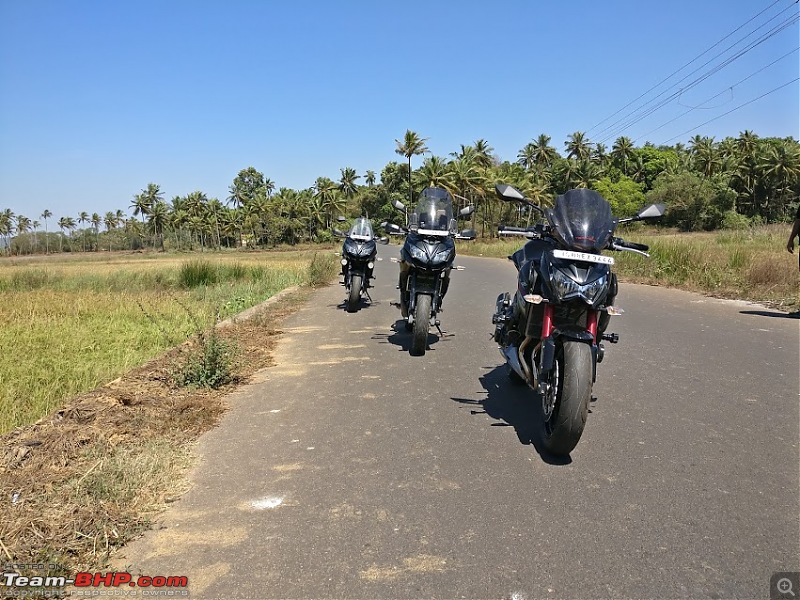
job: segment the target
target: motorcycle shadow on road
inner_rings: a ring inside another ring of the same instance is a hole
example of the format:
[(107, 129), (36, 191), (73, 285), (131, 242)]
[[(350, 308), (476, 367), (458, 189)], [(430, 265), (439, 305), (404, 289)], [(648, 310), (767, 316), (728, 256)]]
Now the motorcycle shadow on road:
[(800, 319), (800, 311), (789, 313), (774, 311), (750, 310), (744, 310), (739, 313), (745, 315), (763, 316), (766, 317), (779, 318), (796, 319)]
[[(412, 333), (405, 330), (405, 319), (399, 319), (391, 326), (392, 334), (377, 334), (372, 336), (372, 339), (384, 340), (387, 342), (400, 347), (400, 351), (410, 352), (412, 343)], [(432, 346), (443, 340), (437, 335), (429, 332), (427, 337), (426, 346), (427, 350), (433, 350)], [(448, 337), (446, 333), (443, 338)]]
[(505, 364), (491, 369), (478, 378), (488, 396), (482, 400), (451, 398), (456, 402), (466, 405), (480, 406), (483, 410), (473, 409), (469, 412), (473, 415), (485, 414), (496, 420), (491, 426), (498, 427), (513, 427), (520, 442), (526, 445), (532, 445), (544, 463), (560, 466), (571, 464), (572, 460), (569, 456), (555, 456), (543, 448), (539, 437), (541, 414), (538, 407), (541, 403), (541, 397), (527, 386), (513, 384), (509, 379)]
[[(380, 306), (381, 303), (378, 301), (373, 301), (371, 302), (365, 298), (361, 298), (357, 307), (354, 312), (359, 312), (364, 309)], [(333, 304), (328, 305), (329, 308), (334, 308), (339, 309), (347, 313), (347, 307), (348, 301), (346, 297), (341, 303), (335, 305)]]

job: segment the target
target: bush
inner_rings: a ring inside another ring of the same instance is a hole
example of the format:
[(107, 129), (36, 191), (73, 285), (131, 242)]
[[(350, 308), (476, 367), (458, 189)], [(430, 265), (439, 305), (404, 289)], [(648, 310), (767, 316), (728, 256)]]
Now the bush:
[(733, 210), (729, 210), (724, 213), (722, 221), (722, 228), (736, 230), (741, 230), (749, 228), (751, 224), (750, 220), (745, 216)]
[(308, 275), (308, 284), (315, 287), (326, 285), (335, 275), (337, 271), (337, 264), (334, 255), (322, 255), (315, 253), (309, 266)]
[(179, 274), (179, 281), (184, 287), (191, 288), (197, 287), (203, 285), (210, 285), (218, 282), (218, 274), (217, 269), (206, 260), (192, 260), (182, 265)]
[(725, 212), (731, 211), (737, 194), (723, 180), (702, 178), (694, 173), (682, 173), (678, 175), (664, 174), (658, 177), (653, 188), (647, 195), (647, 201), (655, 203), (663, 203), (668, 206), (664, 221), (664, 225), (673, 225), (684, 231), (712, 230), (721, 226)]
[(219, 338), (214, 329), (207, 337), (204, 333), (199, 335), (200, 344), (198, 349), (190, 354), (183, 369), (175, 378), (178, 386), (185, 386), (192, 385), (216, 389), (235, 380), (235, 362), (237, 351), (236, 346)]

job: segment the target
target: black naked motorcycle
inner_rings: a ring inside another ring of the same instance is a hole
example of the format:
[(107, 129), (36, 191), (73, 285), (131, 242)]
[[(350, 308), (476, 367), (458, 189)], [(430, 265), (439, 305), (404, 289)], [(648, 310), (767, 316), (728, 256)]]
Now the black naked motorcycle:
[(629, 242), (614, 236), (617, 224), (662, 217), (665, 205), (651, 205), (641, 210), (635, 217), (624, 219), (613, 218), (609, 204), (599, 193), (586, 189), (573, 189), (557, 197), (553, 208), (543, 210), (512, 186), (497, 184), (496, 191), (501, 200), (523, 203), (542, 214), (546, 220), (527, 228), (499, 227), (500, 235), (523, 235), (531, 240), (509, 257), (518, 269), (517, 291), (512, 298), (508, 292), (498, 297), (492, 321), (495, 326), (494, 337), (508, 366), (511, 381), (525, 383), (541, 396), (541, 440), (545, 449), (555, 455), (567, 455), (575, 448), (584, 430), (597, 364), (602, 362), (605, 350), (603, 342), (617, 343), (618, 334), (605, 332), (611, 315), (623, 314), (614, 304), (618, 289), (616, 276), (611, 269), (614, 259), (601, 253), (605, 250), (628, 251), (647, 256), (648, 246)]
[[(441, 188), (426, 188), (420, 193), (416, 206), (408, 219), (407, 228), (388, 223), (384, 226), (389, 233), (406, 235), (400, 254), (400, 268), (399, 285), (401, 314), (406, 321), (405, 328), (412, 333), (411, 355), (425, 355), (429, 328), (433, 324), (442, 333), (437, 315), (442, 309), (442, 302), (447, 292), (451, 272), (453, 265), (456, 255), (454, 238), (473, 240), (476, 234), (471, 230), (457, 231), (457, 221), (453, 214), (452, 194)], [(468, 205), (458, 213), (458, 217), (466, 217), (473, 213), (474, 208)], [(393, 206), (404, 213), (406, 208), (403, 203), (395, 200)]]
[[(374, 263), (377, 259), (377, 241), (388, 245), (388, 238), (375, 236), (370, 220), (365, 217), (359, 217), (353, 224), (347, 234), (334, 228), (334, 234), (344, 238), (341, 254), (342, 275), (343, 279), (341, 284), (345, 286), (348, 294), (345, 303), (346, 312), (357, 312), (363, 294), (372, 302), (368, 289), (373, 278)], [(344, 221), (344, 217), (340, 217), (339, 221)]]

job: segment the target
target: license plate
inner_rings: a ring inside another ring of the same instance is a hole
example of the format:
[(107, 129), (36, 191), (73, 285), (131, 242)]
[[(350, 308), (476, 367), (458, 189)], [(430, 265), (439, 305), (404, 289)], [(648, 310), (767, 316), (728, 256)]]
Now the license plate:
[(553, 250), (552, 254), (554, 257), (563, 259), (588, 262), (601, 264), (614, 265), (614, 257), (573, 251), (559, 250)]

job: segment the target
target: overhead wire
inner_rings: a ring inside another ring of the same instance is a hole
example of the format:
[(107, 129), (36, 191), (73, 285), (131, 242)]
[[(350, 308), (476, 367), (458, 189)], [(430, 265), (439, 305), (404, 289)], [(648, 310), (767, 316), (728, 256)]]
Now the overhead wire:
[(587, 134), (624, 110), (660, 86), (681, 71), (693, 63), (757, 18), (783, 0), (776, 0), (762, 10), (698, 55), (639, 96), (612, 114), (586, 130)]
[(671, 141), (694, 131), (735, 111), (761, 99), (794, 83), (800, 81), (800, 77), (797, 78), (785, 83), (778, 87), (736, 107), (701, 124), (673, 137), (665, 141), (662, 145), (666, 145)]
[(652, 130), (638, 137), (634, 140), (634, 144), (644, 138), (692, 112), (693, 110), (703, 109), (702, 105), (711, 101), (728, 91), (732, 91), (736, 87), (782, 60), (800, 50), (800, 46), (794, 49), (735, 83), (727, 87), (715, 95), (703, 100), (697, 107), (687, 107), (689, 109)]
[(653, 98), (596, 134), (601, 143), (619, 135), (627, 129), (639, 122), (684, 93), (718, 72), (777, 34), (796, 23), (800, 18), (797, 14), (793, 14), (734, 54), (700, 75), (685, 86), (672, 93), (653, 106), (649, 106), (678, 85), (726, 53), (780, 15), (775, 16), (746, 35), (685, 76), (680, 80)]

